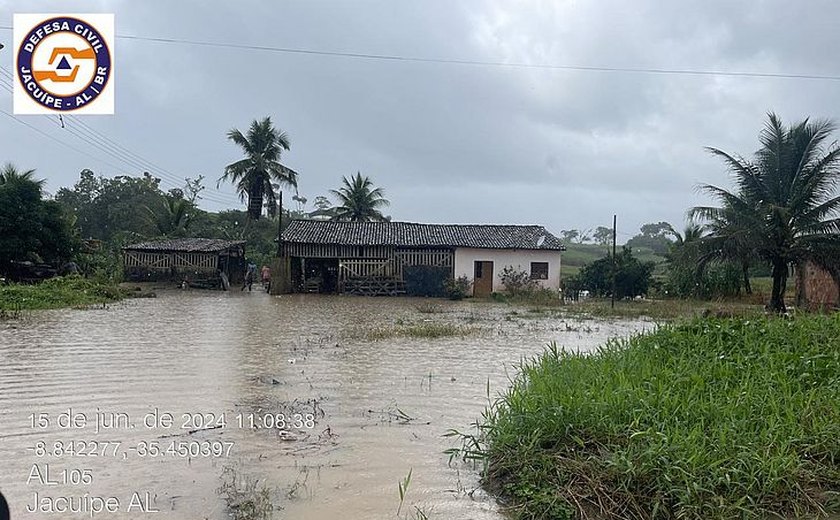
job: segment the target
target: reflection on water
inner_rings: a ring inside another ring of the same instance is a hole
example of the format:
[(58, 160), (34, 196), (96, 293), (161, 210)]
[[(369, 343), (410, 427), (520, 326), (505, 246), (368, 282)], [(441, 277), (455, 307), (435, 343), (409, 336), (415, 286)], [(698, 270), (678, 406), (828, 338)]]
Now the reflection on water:
[[(43, 518), (23, 512), (36, 490), (43, 495), (119, 497), (126, 505), (134, 493), (150, 493), (159, 518), (228, 518), (219, 491), (226, 466), (272, 490), (275, 503), (284, 509), (277, 517), (298, 519), (395, 518), (399, 500), (398, 484), (411, 470), (412, 476), (401, 517), (419, 508), (433, 519), (501, 519), (494, 501), (477, 490), (477, 474), (468, 467), (450, 468), (444, 451), (454, 442), (441, 436), (450, 428), (466, 430), (486, 406), (488, 380), (492, 396), (503, 391), (520, 358), (538, 353), (552, 339), (572, 349), (590, 349), (611, 336), (625, 335), (646, 326), (636, 322), (589, 322), (585, 326), (555, 317), (534, 315), (500, 304), (419, 300), (407, 298), (359, 298), (172, 291), (151, 300), (135, 300), (104, 309), (58, 311), (35, 314), (22, 321), (0, 323), (0, 487), (10, 500), (13, 518)], [(465, 337), (365, 339), (359, 330), (428, 322), (468, 324), (478, 331)], [(37, 414), (83, 413), (92, 421), (98, 410), (107, 425), (111, 413), (126, 414), (134, 427), (95, 430), (90, 423), (84, 428), (37, 428)], [(53, 471), (90, 470), (92, 484), (43, 486), (29, 474), (36, 463)], [(110, 453), (88, 456), (49, 453), (58, 441), (96, 441)], [(207, 456), (197, 450), (231, 446), (228, 456)], [(143, 518), (137, 511), (103, 516), (107, 518)], [(173, 413), (175, 425), (168, 428), (159, 421), (165, 412)], [(171, 452), (151, 456), (148, 451), (153, 442)], [(183, 413), (200, 414), (184, 425)], [(52, 517), (90, 518), (90, 513)], [(31, 449), (43, 441), (47, 454)]]

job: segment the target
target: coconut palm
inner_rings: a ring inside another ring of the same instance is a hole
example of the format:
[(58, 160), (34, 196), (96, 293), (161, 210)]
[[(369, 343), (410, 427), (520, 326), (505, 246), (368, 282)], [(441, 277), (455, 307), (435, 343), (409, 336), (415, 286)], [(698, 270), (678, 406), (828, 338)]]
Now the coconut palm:
[(389, 220), (379, 210), (384, 207), (389, 206), (390, 202), (384, 198), (384, 192), (382, 188), (375, 188), (370, 178), (358, 172), (350, 178), (344, 177), (342, 185), (338, 190), (329, 190), (339, 203), (334, 209), (333, 219), (348, 221), (384, 221)]
[(707, 234), (697, 245), (700, 252), (698, 266), (702, 271), (708, 263), (716, 261), (729, 262), (740, 266), (742, 277), (742, 284), (747, 294), (752, 294), (749, 272), (752, 265), (762, 259), (753, 248), (753, 236), (748, 225), (740, 222), (738, 213), (726, 208), (717, 215), (711, 217), (704, 227)]
[(144, 207), (150, 222), (161, 236), (184, 236), (192, 223), (194, 215), (193, 216), (194, 205), (184, 198), (181, 193), (171, 193), (165, 195), (162, 203), (159, 209), (154, 209), (148, 206)]
[(668, 253), (664, 256), (672, 263), (677, 263), (694, 262), (697, 246), (704, 233), (703, 226), (693, 222), (689, 222), (685, 227), (683, 233), (678, 232), (672, 228), (668, 233), (674, 237), (674, 242), (670, 245)]
[(787, 128), (775, 114), (771, 113), (760, 137), (761, 147), (751, 160), (714, 148), (707, 148), (711, 153), (723, 159), (735, 179), (737, 190), (731, 191), (709, 184), (702, 184), (699, 189), (720, 201), (721, 207), (696, 207), (689, 211), (691, 215), (708, 222), (709, 236), (703, 239), (709, 255), (725, 258), (740, 254), (748, 249), (753, 256), (771, 264), (773, 285), (768, 308), (776, 312), (786, 311), (784, 296), (789, 268), (809, 259), (825, 264), (828, 260), (840, 258), (840, 217), (840, 197), (835, 196), (835, 188), (840, 178), (840, 150), (834, 143), (826, 147), (826, 142), (835, 128), (832, 122), (823, 120), (811, 122), (807, 119)]
[(298, 174), (293, 170), (283, 165), (279, 161), (283, 150), (290, 150), (290, 142), (286, 133), (274, 128), (269, 117), (253, 121), (246, 135), (234, 128), (228, 132), (227, 137), (242, 148), (246, 157), (226, 166), (224, 174), (218, 182), (230, 180), (235, 186), (241, 201), (248, 197), (248, 215), (251, 220), (258, 220), (261, 215), (264, 198), (269, 202), (269, 213), (273, 217), (276, 212), (277, 192), (271, 182), (276, 182), (280, 184), (296, 188)]
[(37, 187), (39, 190), (43, 188), (45, 181), (44, 179), (34, 180), (35, 169), (31, 169), (26, 171), (20, 171), (11, 163), (6, 163), (0, 170), (0, 185), (9, 184), (17, 182), (25, 182), (30, 183)]

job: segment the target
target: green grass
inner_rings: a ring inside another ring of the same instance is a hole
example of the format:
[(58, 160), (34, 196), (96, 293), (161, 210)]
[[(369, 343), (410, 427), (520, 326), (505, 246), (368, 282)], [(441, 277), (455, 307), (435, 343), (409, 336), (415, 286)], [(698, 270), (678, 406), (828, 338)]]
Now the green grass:
[(727, 317), (749, 317), (761, 315), (764, 311), (763, 306), (748, 302), (734, 301), (726, 301), (720, 302), (690, 299), (661, 299), (627, 300), (616, 301), (614, 309), (609, 299), (596, 299), (592, 298), (577, 303), (564, 305), (555, 311), (567, 314), (599, 318), (620, 318), (627, 319), (648, 318), (659, 321), (708, 316)]
[(562, 262), (566, 265), (579, 267), (592, 262), (601, 258), (611, 251), (609, 247), (600, 245), (590, 244), (586, 244), (566, 243), (566, 251), (562, 253)]
[(25, 310), (50, 309), (68, 307), (77, 307), (116, 301), (122, 299), (127, 295), (127, 291), (114, 285), (75, 276), (48, 279), (38, 284), (28, 285), (20, 284), (0, 285), (0, 311), (13, 312)]
[(485, 486), (507, 498), (514, 519), (618, 518), (707, 520), (712, 519), (816, 518), (840, 509), (840, 314), (829, 316), (810, 315), (788, 320), (776, 318), (738, 319), (701, 319), (660, 328), (654, 333), (608, 343), (593, 355), (580, 355), (551, 347), (541, 356), (524, 364), (510, 391), (485, 413), (478, 437), (464, 436), (464, 457), (486, 457)]
[(537, 291), (529, 295), (523, 294), (511, 296), (498, 292), (488, 299), (476, 298), (470, 300), (478, 306), (489, 302), (506, 303), (512, 307), (524, 309), (535, 317), (544, 316), (574, 316), (596, 318), (636, 319), (645, 318), (660, 321), (707, 316), (720, 317), (748, 317), (764, 313), (764, 306), (749, 299), (726, 301), (712, 301), (693, 299), (662, 299), (622, 300), (616, 301), (614, 309), (609, 299), (591, 298), (573, 303), (565, 303), (553, 291)]

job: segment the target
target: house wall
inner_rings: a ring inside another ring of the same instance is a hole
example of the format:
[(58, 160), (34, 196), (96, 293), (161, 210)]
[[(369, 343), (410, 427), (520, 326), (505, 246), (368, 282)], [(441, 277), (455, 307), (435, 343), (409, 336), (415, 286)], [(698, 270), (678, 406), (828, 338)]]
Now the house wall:
[(454, 273), (455, 277), (465, 276), (473, 281), (474, 276), (474, 261), (493, 261), (493, 292), (500, 292), (504, 291), (500, 276), (504, 267), (511, 266), (519, 270), (523, 270), (530, 273), (530, 262), (545, 262), (549, 263), (548, 279), (538, 281), (542, 287), (552, 289), (559, 289), (560, 277), (561, 256), (560, 251), (526, 250), (475, 249), (469, 248), (456, 248), (455, 253), (455, 260)]

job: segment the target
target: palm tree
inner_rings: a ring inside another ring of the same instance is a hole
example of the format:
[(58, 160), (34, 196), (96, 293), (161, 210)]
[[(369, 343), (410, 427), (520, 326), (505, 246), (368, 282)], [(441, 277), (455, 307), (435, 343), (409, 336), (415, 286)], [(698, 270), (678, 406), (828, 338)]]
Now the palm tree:
[(148, 206), (144, 207), (150, 222), (157, 230), (161, 236), (184, 236), (192, 223), (193, 217), (192, 211), (194, 207), (192, 203), (177, 194), (165, 194), (161, 209), (155, 210)]
[(731, 191), (708, 184), (701, 185), (699, 189), (720, 200), (721, 207), (696, 207), (689, 211), (692, 216), (708, 222), (709, 236), (703, 239), (707, 254), (723, 258), (741, 255), (746, 251), (771, 265), (773, 285), (768, 309), (780, 313), (786, 310), (784, 296), (789, 268), (810, 259), (822, 264), (840, 257), (840, 217), (840, 197), (835, 196), (835, 188), (840, 178), (840, 148), (832, 144), (826, 150), (825, 143), (835, 128), (832, 122), (823, 120), (812, 122), (807, 119), (787, 128), (775, 114), (771, 113), (760, 137), (761, 147), (751, 160), (729, 154), (716, 148), (707, 148), (711, 153), (722, 158), (735, 178), (737, 190)]
[(389, 206), (390, 202), (384, 198), (384, 192), (382, 188), (374, 188), (371, 179), (358, 173), (350, 178), (343, 177), (343, 185), (337, 190), (329, 190), (339, 203), (334, 209), (333, 219), (348, 221), (384, 221), (389, 220), (379, 210), (384, 207)]
[(290, 150), (290, 142), (286, 133), (274, 128), (269, 117), (259, 120), (254, 120), (249, 128), (247, 136), (235, 128), (229, 131), (227, 135), (228, 139), (240, 146), (245, 153), (245, 158), (226, 166), (224, 173), (218, 182), (229, 180), (234, 183), (241, 200), (248, 198), (248, 215), (251, 220), (258, 220), (262, 212), (263, 200), (267, 199), (269, 203), (269, 214), (273, 217), (276, 212), (277, 193), (272, 185), (273, 181), (292, 187), (297, 187), (297, 173), (279, 162), (283, 150)]
[(9, 184), (17, 182), (24, 182), (31, 183), (36, 186), (39, 190), (43, 188), (45, 181), (44, 179), (34, 180), (35, 169), (31, 169), (26, 171), (20, 171), (11, 163), (6, 163), (0, 170), (0, 185)]
[(699, 268), (704, 269), (707, 264), (712, 261), (730, 262), (741, 267), (742, 279), (742, 284), (747, 294), (752, 294), (749, 272), (752, 265), (762, 259), (753, 248), (753, 236), (749, 226), (739, 220), (739, 214), (725, 207), (719, 214), (710, 218), (708, 223), (704, 227), (707, 233), (703, 240), (698, 244), (701, 252), (699, 259)]

